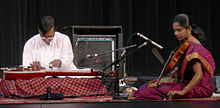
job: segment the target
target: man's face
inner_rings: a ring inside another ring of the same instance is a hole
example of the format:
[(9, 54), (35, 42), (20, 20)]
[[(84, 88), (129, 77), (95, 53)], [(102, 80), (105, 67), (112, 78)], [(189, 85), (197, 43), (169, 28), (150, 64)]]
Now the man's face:
[(45, 43), (49, 45), (52, 40), (53, 40), (55, 32), (54, 29), (54, 27), (51, 27), (51, 28), (44, 36), (40, 30), (39, 31), (41, 38)]

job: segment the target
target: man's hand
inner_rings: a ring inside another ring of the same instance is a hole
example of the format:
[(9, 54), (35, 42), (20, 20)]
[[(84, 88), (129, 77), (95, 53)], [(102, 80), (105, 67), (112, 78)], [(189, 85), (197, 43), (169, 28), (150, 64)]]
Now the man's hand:
[(62, 62), (61, 60), (57, 59), (54, 60), (49, 63), (49, 66), (50, 68), (57, 67), (59, 68), (61, 66)]
[(33, 70), (37, 70), (44, 69), (46, 68), (42, 67), (39, 61), (32, 61), (34, 62), (30, 64), (32, 69)]

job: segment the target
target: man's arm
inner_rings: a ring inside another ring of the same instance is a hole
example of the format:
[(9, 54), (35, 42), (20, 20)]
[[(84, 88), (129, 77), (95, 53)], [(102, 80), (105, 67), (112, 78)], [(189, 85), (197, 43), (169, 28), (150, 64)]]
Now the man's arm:
[(30, 47), (28, 43), (26, 43), (23, 50), (22, 64), (24, 67), (31, 66), (32, 69), (35, 70), (45, 69), (46, 68), (42, 67), (39, 61), (36, 61), (33, 55), (33, 48)]
[(72, 45), (70, 41), (69, 37), (68, 37), (64, 39), (64, 43), (61, 45), (63, 45), (61, 51), (61, 55), (60, 59), (62, 64), (61, 63), (61, 67), (69, 68), (70, 67), (76, 68), (74, 64), (73, 66), (73, 61), (74, 55), (73, 54)]
[(23, 50), (22, 61), (22, 65), (25, 66), (30, 66), (30, 62), (31, 64), (33, 59), (32, 56), (32, 52), (30, 51), (32, 51), (28, 45), (27, 43), (26, 43)]

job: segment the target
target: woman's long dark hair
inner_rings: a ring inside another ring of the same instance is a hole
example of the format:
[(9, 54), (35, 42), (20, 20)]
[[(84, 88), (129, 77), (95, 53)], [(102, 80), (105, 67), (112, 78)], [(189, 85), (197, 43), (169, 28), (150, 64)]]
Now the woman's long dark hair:
[(206, 39), (204, 31), (198, 26), (197, 25), (192, 23), (189, 19), (188, 15), (186, 14), (179, 14), (177, 15), (176, 15), (173, 22), (178, 22), (180, 25), (181, 26), (187, 29), (188, 28), (191, 26), (192, 28), (191, 32), (194, 37), (198, 39), (201, 43), (202, 45), (206, 47), (207, 40)]

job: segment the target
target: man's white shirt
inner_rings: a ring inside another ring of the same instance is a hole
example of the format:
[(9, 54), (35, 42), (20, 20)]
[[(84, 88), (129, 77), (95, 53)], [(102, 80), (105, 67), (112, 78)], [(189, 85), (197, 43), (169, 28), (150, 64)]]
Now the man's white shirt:
[(25, 44), (23, 51), (23, 58), (22, 65), (25, 66), (30, 66), (30, 62), (31, 63), (34, 61), (40, 61), (42, 67), (49, 68), (49, 63), (54, 60), (56, 59), (60, 59), (62, 62), (62, 64), (60, 68), (71, 70), (73, 69), (77, 69), (75, 65), (73, 63), (73, 57), (74, 57), (72, 49), (72, 45), (70, 41), (69, 37), (61, 33), (55, 31), (54, 38), (50, 43), (49, 45), (47, 44), (41, 39), (40, 34), (38, 34), (29, 39)]

